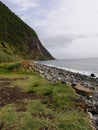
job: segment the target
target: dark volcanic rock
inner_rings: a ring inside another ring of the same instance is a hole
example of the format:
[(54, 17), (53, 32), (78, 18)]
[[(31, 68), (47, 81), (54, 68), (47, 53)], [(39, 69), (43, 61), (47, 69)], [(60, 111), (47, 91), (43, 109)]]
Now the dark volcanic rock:
[(90, 76), (92, 77), (96, 77), (96, 75), (92, 73), (91, 74)]
[(71, 72), (66, 70), (61, 69), (49, 66), (37, 63), (34, 63), (36, 67), (36, 71), (37, 71), (44, 77), (48, 80), (52, 82), (54, 82), (58, 81), (62, 83), (68, 83), (75, 89), (81, 99), (79, 104), (79, 101), (77, 105), (77, 106), (84, 109), (87, 112), (91, 114), (89, 115), (93, 115), (89, 117), (92, 119), (90, 119), (92, 123), (91, 123), (96, 129), (97, 130), (98, 128), (98, 78), (94, 78), (95, 75), (92, 74), (92, 76), (83, 75), (78, 73)]

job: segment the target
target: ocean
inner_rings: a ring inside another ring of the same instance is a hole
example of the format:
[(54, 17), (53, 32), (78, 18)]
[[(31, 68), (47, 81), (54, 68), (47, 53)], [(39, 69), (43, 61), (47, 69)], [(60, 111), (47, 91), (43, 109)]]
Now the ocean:
[(87, 58), (83, 59), (63, 59), (57, 60), (43, 61), (39, 62), (39, 63), (48, 65), (49, 66), (54, 66), (54, 67), (63, 69), (68, 70), (74, 72), (81, 73), (87, 75), (91, 75), (89, 74), (93, 73), (97, 76), (95, 77), (98, 77), (98, 58)]

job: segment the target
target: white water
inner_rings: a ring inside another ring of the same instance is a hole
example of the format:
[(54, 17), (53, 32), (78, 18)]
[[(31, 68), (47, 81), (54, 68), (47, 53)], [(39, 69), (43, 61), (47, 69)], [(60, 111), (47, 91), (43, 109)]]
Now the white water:
[(89, 74), (94, 73), (98, 78), (98, 58), (88, 58), (86, 59), (71, 59), (57, 60), (43, 61), (42, 61), (38, 63), (44, 64), (49, 66), (53, 66), (54, 67), (63, 69), (74, 72), (79, 73), (86, 75), (91, 75)]

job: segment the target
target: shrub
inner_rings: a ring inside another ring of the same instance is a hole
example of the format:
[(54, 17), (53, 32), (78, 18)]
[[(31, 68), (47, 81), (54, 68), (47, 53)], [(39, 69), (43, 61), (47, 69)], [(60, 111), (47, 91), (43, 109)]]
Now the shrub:
[(52, 95), (53, 93), (54, 92), (50, 89), (46, 89), (43, 93), (43, 95), (48, 96)]
[(15, 63), (17, 64), (13, 64), (7, 67), (8, 70), (11, 71), (19, 69), (21, 64), (19, 63)]

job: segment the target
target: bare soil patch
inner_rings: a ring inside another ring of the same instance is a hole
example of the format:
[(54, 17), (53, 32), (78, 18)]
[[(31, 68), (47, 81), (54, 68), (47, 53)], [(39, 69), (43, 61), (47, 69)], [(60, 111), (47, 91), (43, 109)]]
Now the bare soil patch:
[[(0, 107), (11, 103), (19, 103), (21, 100), (26, 99), (42, 99), (45, 97), (43, 96), (38, 95), (34, 93), (32, 93), (22, 92), (20, 88), (18, 86), (10, 87), (11, 82), (14, 80), (16, 80), (16, 78), (14, 79), (7, 78), (3, 78), (1, 79), (0, 80)], [(17, 80), (26, 80), (23, 78), (17, 78)], [(18, 110), (21, 111), (23, 110)]]

